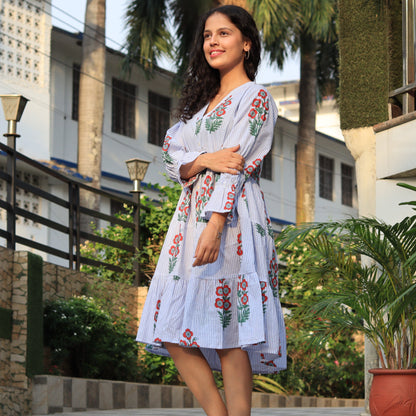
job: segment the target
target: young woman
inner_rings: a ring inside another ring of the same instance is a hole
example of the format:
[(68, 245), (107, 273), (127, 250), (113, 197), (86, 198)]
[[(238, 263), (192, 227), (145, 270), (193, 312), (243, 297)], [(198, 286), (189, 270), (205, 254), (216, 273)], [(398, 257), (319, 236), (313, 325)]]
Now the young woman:
[[(278, 294), (277, 263), (272, 230), (259, 183), (262, 161), (271, 148), (277, 112), (274, 102), (265, 88), (253, 83), (260, 59), (260, 41), (256, 25), (248, 12), (236, 6), (222, 6), (209, 12), (202, 18), (193, 49), (183, 93), (179, 105), (180, 121), (168, 130), (163, 148), (163, 159), (170, 177), (182, 184), (183, 190), (169, 228), (143, 311), (137, 340), (146, 343), (149, 351), (171, 356), (181, 375), (207, 414), (211, 416), (244, 416), (250, 414), (252, 385), (251, 374), (276, 372), (286, 367), (285, 327)], [(222, 370), (226, 400), (225, 405), (216, 387), (212, 370)]]

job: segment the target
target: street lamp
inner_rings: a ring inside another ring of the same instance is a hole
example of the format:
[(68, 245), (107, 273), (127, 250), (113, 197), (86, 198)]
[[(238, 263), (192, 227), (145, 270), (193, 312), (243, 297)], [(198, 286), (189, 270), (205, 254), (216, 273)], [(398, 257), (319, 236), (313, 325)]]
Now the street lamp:
[(7, 247), (11, 249), (15, 249), (16, 241), (16, 217), (15, 215), (16, 203), (16, 137), (21, 137), (16, 132), (16, 126), (22, 115), (26, 104), (29, 100), (24, 97), (16, 94), (0, 95), (0, 96), (6, 121), (8, 121), (8, 131), (4, 135), (7, 139), (7, 146), (14, 150), (7, 152), (7, 163), (6, 168), (7, 172), (10, 176), (10, 181), (7, 181), (7, 202), (9, 205), (7, 216), (7, 231), (10, 237), (7, 241)]
[(16, 133), (16, 128), (17, 124), (20, 120), (26, 105), (29, 100), (21, 95), (13, 94), (8, 94), (6, 95), (0, 95), (1, 100), (6, 121), (8, 121), (8, 132), (4, 135), (8, 140), (8, 146), (15, 148), (15, 138), (21, 136)]
[[(135, 229), (133, 240), (133, 244), (135, 248), (140, 249), (140, 185), (145, 176), (148, 166), (151, 162), (136, 158), (126, 160), (125, 164), (126, 163), (130, 178), (133, 182), (133, 190), (130, 191), (133, 195), (134, 200), (136, 207), (134, 215)], [(140, 269), (139, 262), (137, 259), (134, 261), (135, 277), (134, 283), (137, 287), (140, 283)]]

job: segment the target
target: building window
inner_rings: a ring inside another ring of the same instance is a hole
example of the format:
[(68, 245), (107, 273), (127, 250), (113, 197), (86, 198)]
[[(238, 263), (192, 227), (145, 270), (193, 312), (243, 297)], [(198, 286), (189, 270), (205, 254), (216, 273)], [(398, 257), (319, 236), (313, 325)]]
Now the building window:
[(342, 204), (352, 207), (353, 203), (353, 167), (342, 163), (341, 166), (341, 182), (342, 200)]
[(268, 180), (272, 180), (272, 151), (270, 150), (268, 154), (265, 156), (263, 160), (263, 164), (261, 174), (261, 178), (267, 179)]
[(334, 164), (334, 160), (325, 156), (319, 155), (319, 196), (324, 199), (333, 200), (333, 184)]
[(78, 121), (79, 101), (79, 94), (80, 74), (81, 66), (78, 64), (74, 63), (73, 65), (72, 78), (72, 120)]
[(166, 133), (170, 125), (170, 107), (171, 105), (170, 98), (153, 92), (149, 90), (148, 99), (149, 104), (148, 113), (148, 142), (162, 147)]
[(113, 78), (112, 83), (112, 132), (133, 138), (135, 137), (135, 128), (136, 86), (120, 80)]

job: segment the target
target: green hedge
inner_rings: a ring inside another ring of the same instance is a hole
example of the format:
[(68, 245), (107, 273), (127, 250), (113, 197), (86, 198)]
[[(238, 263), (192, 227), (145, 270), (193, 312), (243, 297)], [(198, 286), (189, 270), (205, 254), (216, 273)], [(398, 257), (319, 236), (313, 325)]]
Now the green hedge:
[(370, 126), (386, 120), (388, 116), (389, 70), (389, 18), (380, 8), (381, 0), (339, 0), (339, 26), (340, 34), (339, 38), (340, 54), (340, 105), (341, 129), (349, 129)]

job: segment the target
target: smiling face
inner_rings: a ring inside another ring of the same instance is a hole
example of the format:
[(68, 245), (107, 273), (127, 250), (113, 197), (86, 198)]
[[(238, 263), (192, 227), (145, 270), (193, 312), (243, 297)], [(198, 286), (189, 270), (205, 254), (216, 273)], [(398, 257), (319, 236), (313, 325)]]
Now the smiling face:
[(250, 42), (244, 39), (241, 32), (229, 19), (226, 15), (216, 12), (207, 19), (205, 24), (203, 49), (206, 60), (211, 67), (219, 70), (221, 74), (227, 73), (231, 71), (237, 71), (244, 70), (244, 55), (250, 48)]

